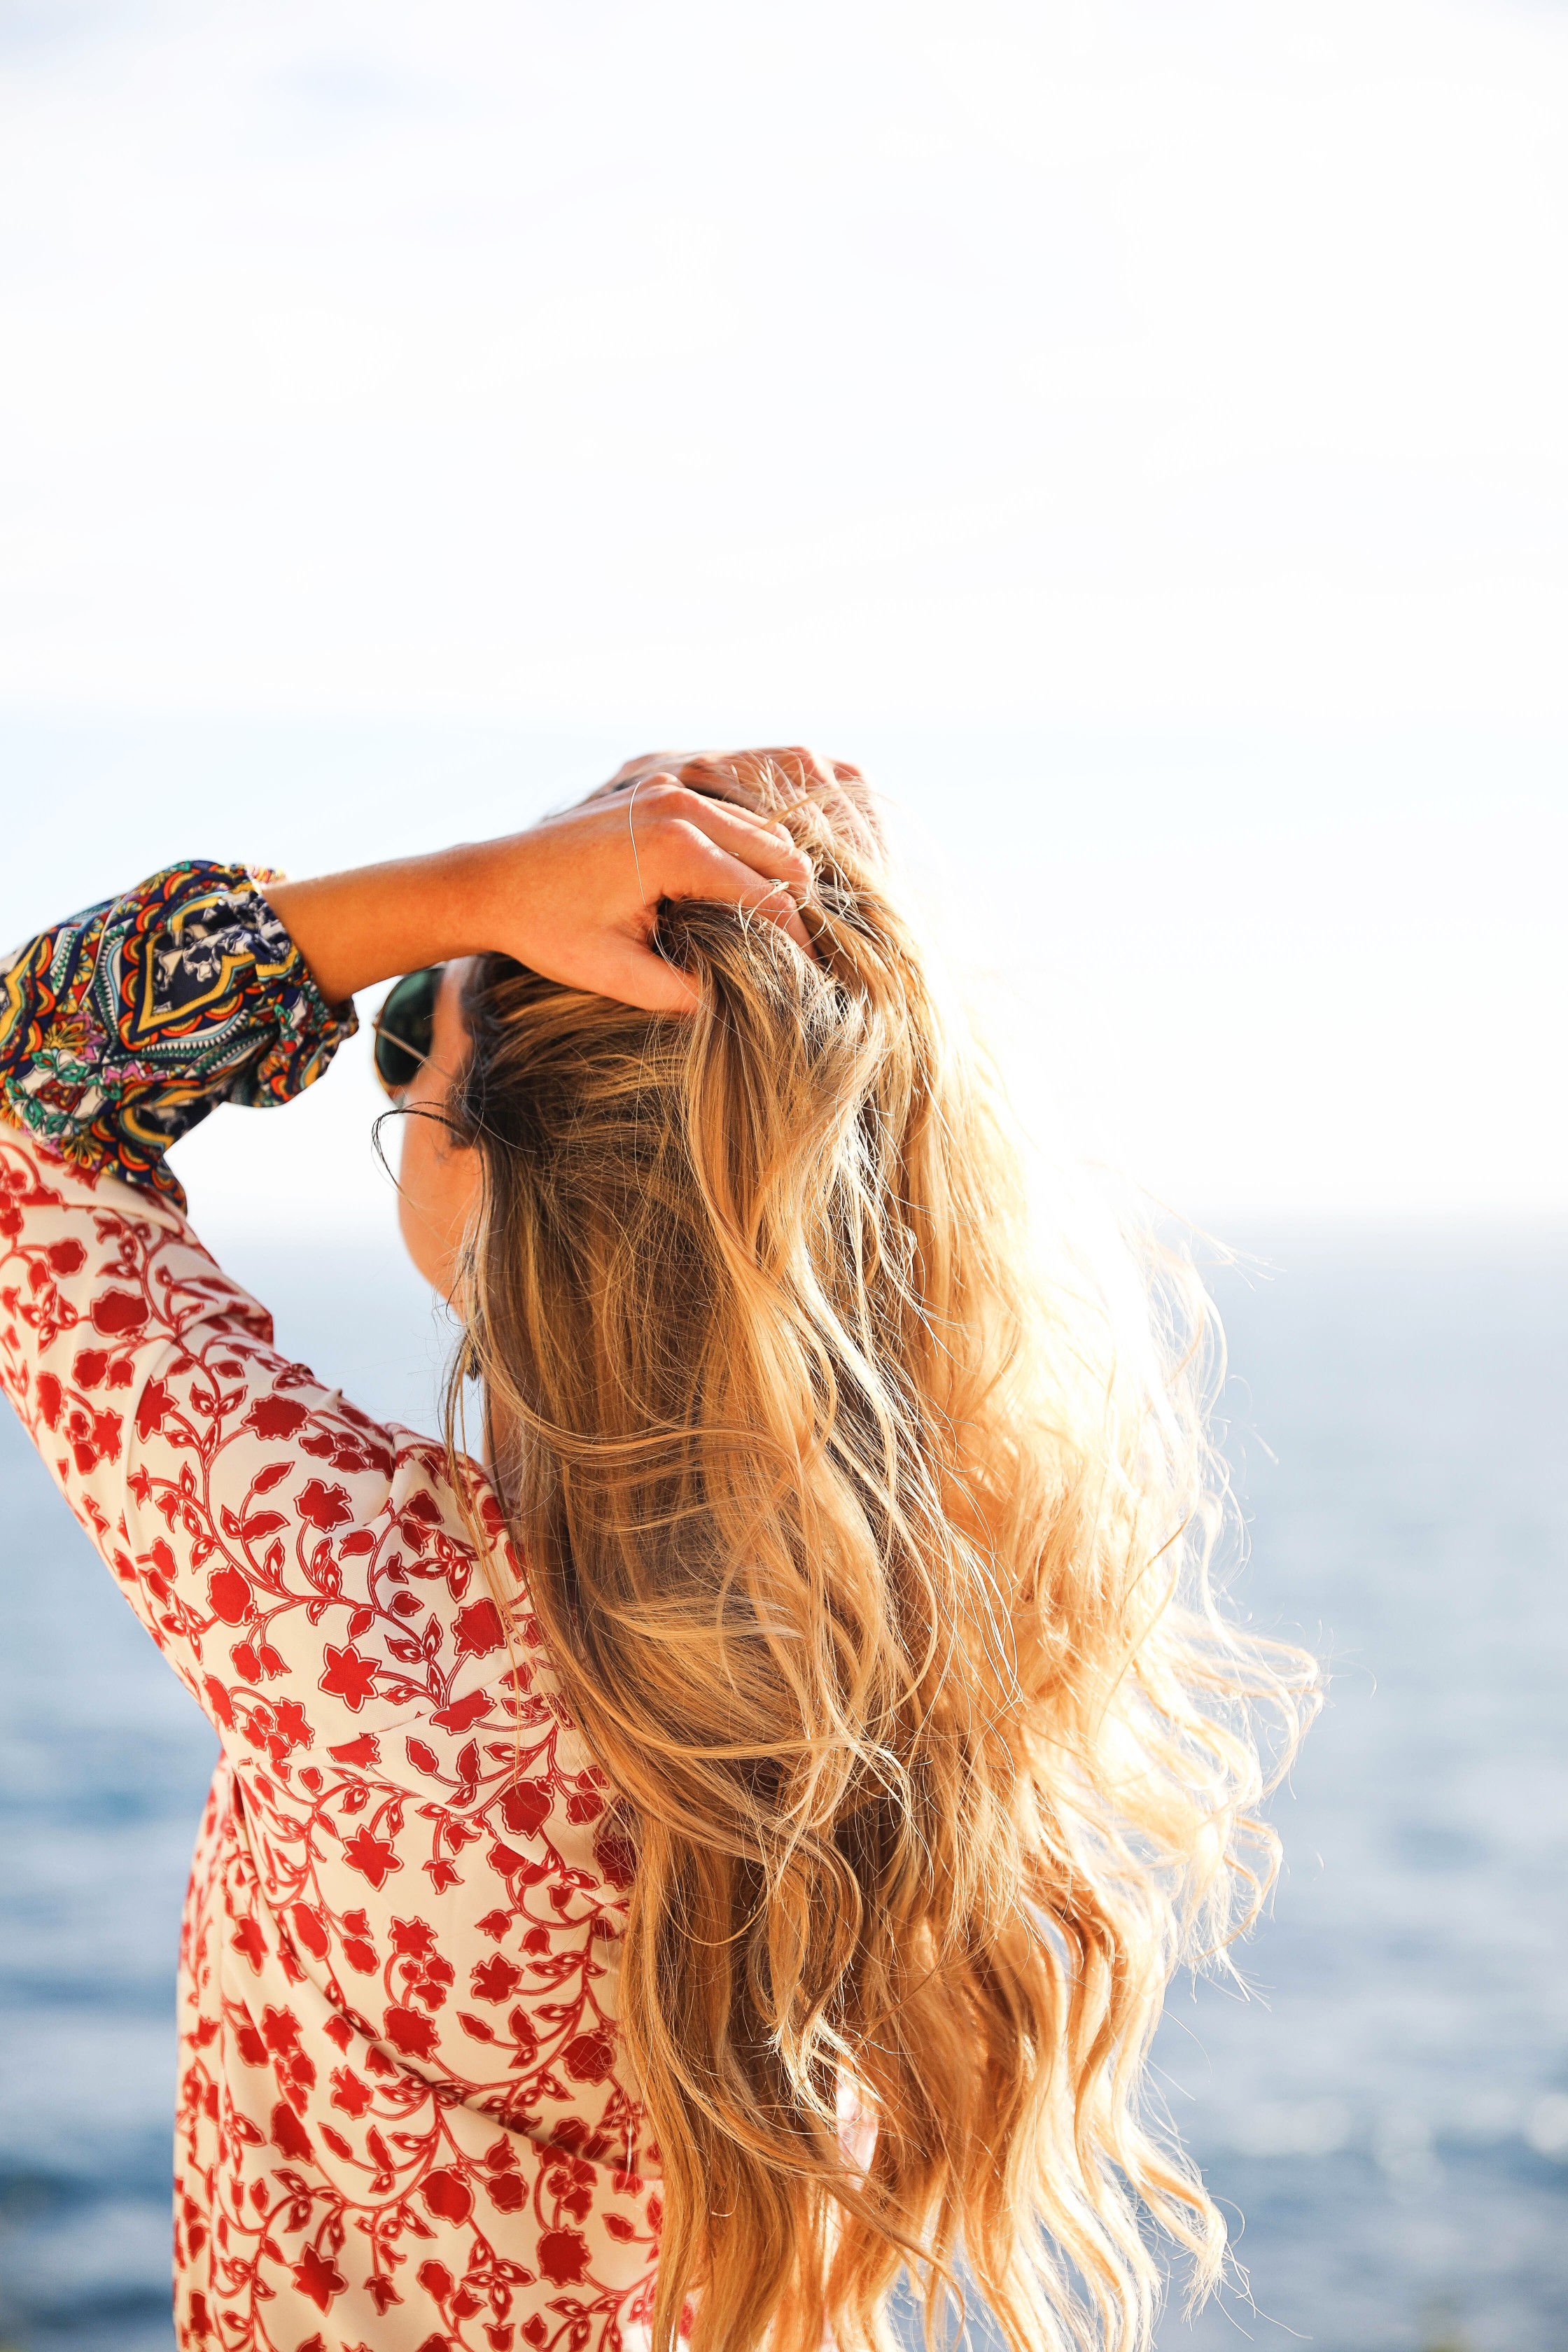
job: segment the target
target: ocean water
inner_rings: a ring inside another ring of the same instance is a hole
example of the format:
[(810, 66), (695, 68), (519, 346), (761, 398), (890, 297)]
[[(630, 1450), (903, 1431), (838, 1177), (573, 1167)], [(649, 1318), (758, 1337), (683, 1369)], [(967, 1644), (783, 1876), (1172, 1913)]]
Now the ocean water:
[[(1237, 1591), (1255, 1622), (1318, 1648), (1332, 1672), (1331, 1702), (1275, 1809), (1288, 1852), (1277, 1900), (1243, 1956), (1252, 1992), (1177, 1989), (1156, 2053), (1163, 2097), (1230, 2215), (1246, 2278), (1189, 2326), (1172, 2307), (1160, 2352), (1312, 2344), (1329, 2352), (1549, 2352), (1568, 2347), (1568, 1250), (1563, 1235), (1344, 1236), (1320, 1231), (1258, 1245), (1269, 1271), (1216, 1278), (1232, 1344), (1228, 1442), (1249, 1516), (1251, 1558)], [(174, 1969), (184, 1875), (213, 1750), (210, 1733), (112, 1589), (7, 1413), (0, 1428), (0, 2347), (35, 2352), (170, 2352), (167, 2266)], [(223, 1255), (277, 1314), (280, 1341), (372, 1407), (426, 1421), (443, 1338), (416, 1282), (389, 1255), (353, 1244), (291, 1250), (237, 1235)]]

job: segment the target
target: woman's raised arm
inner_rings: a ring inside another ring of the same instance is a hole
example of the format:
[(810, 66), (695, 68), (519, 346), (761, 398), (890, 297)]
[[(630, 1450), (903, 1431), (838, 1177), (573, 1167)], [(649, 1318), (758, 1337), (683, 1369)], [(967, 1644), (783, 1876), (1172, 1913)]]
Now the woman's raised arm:
[(399, 973), (473, 953), (503, 952), (557, 982), (656, 1011), (689, 1009), (693, 1000), (689, 985), (648, 943), (661, 898), (698, 898), (737, 902), (781, 923), (804, 950), (810, 945), (796, 908), (811, 884), (811, 865), (783, 828), (742, 807), (685, 786), (671, 772), (657, 772), (510, 836), (304, 881), (268, 885), (267, 898), (303, 955), (324, 998), (341, 1005), (358, 990)]

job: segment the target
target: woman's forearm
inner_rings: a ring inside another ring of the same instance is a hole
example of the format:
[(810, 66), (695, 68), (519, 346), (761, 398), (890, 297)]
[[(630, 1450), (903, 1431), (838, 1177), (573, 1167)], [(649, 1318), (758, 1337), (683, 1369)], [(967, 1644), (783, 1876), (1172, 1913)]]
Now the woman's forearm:
[(431, 855), (395, 860), (301, 881), (268, 884), (264, 894), (303, 956), (320, 990), (330, 1003), (342, 1005), (359, 991), (391, 977), (483, 950), (494, 922), (487, 922), (487, 879), (494, 862), (495, 845), (460, 845)]

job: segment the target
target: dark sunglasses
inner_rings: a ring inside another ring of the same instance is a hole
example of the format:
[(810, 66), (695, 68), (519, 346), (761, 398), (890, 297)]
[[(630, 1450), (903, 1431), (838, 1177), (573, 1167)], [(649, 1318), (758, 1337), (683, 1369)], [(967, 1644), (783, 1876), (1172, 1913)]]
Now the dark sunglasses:
[(384, 1000), (374, 1022), (374, 1059), (376, 1075), (386, 1095), (395, 1099), (412, 1085), (431, 1050), (436, 1006), (445, 967), (438, 964), (404, 976), (395, 982)]

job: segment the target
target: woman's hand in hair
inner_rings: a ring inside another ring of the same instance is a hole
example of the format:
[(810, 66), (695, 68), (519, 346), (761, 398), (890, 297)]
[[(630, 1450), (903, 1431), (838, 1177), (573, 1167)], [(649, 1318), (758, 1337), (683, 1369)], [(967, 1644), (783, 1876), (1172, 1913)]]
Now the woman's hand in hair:
[(652, 945), (658, 902), (666, 897), (734, 903), (779, 924), (805, 954), (812, 950), (797, 908), (811, 887), (812, 866), (784, 826), (729, 794), (694, 787), (658, 763), (636, 763), (617, 782), (520, 834), (314, 880), (268, 886), (268, 898), (302, 951), (323, 994), (333, 1003), (392, 975), (475, 953), (500, 952), (563, 984), (654, 1011), (689, 1011), (697, 1003), (695, 989)]
[(804, 953), (812, 951), (798, 909), (812, 887), (812, 865), (783, 825), (736, 801), (702, 791), (656, 760), (632, 763), (614, 783), (497, 849), (517, 851), (528, 897), (516, 909), (522, 946), (496, 945), (549, 978), (652, 1010), (689, 1010), (697, 1002), (694, 989), (651, 945), (658, 908), (663, 898), (694, 898), (737, 904), (781, 926)]

